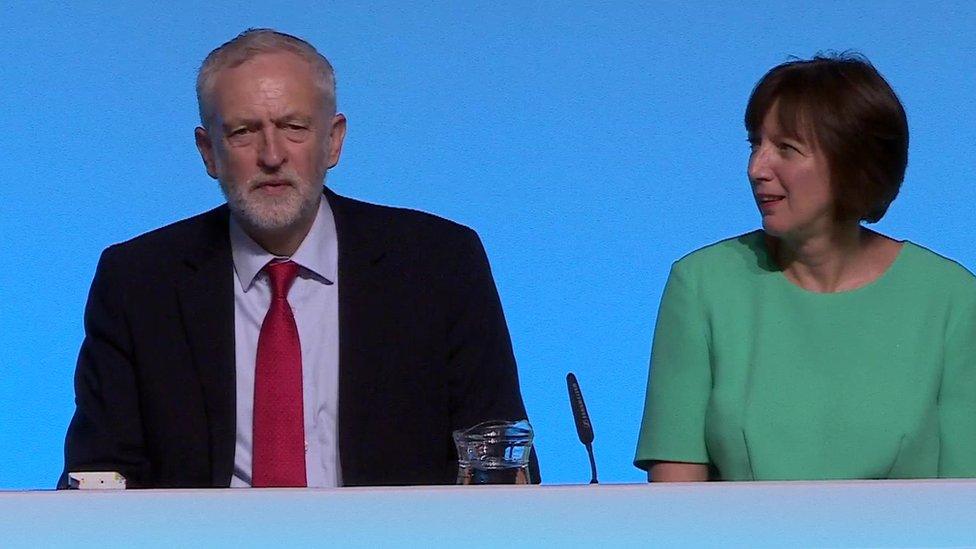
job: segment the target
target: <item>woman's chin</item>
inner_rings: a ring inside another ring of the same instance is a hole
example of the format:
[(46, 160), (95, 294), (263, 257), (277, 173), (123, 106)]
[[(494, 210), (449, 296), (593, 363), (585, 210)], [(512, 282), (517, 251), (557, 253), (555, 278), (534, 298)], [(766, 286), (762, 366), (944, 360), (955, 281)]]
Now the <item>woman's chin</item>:
[(787, 232), (785, 227), (766, 216), (767, 217), (763, 217), (762, 224), (763, 231), (769, 236), (780, 238)]

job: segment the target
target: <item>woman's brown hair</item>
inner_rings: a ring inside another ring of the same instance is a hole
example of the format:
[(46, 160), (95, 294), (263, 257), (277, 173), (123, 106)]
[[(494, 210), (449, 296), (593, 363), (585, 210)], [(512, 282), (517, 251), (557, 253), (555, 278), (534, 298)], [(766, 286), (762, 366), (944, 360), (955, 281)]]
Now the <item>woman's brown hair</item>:
[(863, 56), (850, 53), (831, 56), (817, 56), (810, 60), (789, 61), (773, 68), (757, 83), (750, 96), (745, 113), (745, 126), (751, 137), (759, 132), (766, 114), (775, 107), (783, 133), (810, 142), (823, 151), (828, 163), (838, 219), (875, 222), (881, 219), (898, 193), (907, 166), (909, 135), (906, 115), (903, 106), (889, 84)]

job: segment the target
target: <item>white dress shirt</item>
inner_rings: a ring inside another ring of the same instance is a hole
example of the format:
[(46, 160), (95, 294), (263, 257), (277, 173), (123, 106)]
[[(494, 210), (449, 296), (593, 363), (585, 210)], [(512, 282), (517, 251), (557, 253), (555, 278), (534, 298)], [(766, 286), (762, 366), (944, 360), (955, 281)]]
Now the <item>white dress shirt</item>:
[[(338, 391), (338, 241), (333, 215), (327, 200), (323, 197), (310, 231), (290, 259), (300, 266), (298, 275), (288, 294), (288, 300), (295, 317), (301, 346), (307, 483), (309, 487), (333, 487), (341, 485), (337, 435)], [(267, 274), (261, 270), (270, 260), (282, 258), (269, 253), (248, 236), (231, 215), (230, 236), (233, 258), (236, 373), (236, 446), (232, 487), (251, 486), (254, 377), (257, 344), (261, 326), (270, 304), (271, 293)]]

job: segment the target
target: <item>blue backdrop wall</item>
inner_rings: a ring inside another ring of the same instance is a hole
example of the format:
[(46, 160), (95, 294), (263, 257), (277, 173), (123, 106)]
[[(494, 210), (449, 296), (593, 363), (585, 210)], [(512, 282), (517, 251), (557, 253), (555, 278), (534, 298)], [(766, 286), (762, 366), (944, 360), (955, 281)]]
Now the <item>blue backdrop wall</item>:
[(628, 482), (645, 478), (631, 463), (644, 398), (651, 334), (669, 263), (697, 247), (756, 228), (760, 221), (744, 175), (748, 152), (742, 118), (746, 97), (761, 74), (792, 55), (806, 57), (823, 50), (858, 50), (872, 59), (906, 104), (912, 135), (909, 171), (901, 195), (878, 228), (898, 238), (919, 242), (973, 269), (976, 265), (972, 208), (976, 194), (976, 4), (969, 2), (687, 2), (232, 2), (72, 3), (13, 0), (0, 5), (0, 244), (4, 260), (0, 280), (0, 489), (52, 487), (61, 467), (63, 434), (73, 410), (72, 372), (82, 333), (82, 310), (98, 254), (106, 246), (221, 203), (218, 185), (206, 176), (192, 141), (197, 115), (193, 88), (196, 68), (208, 51), (249, 26), (269, 26), (307, 38), (332, 60), (338, 73), (340, 109), (349, 117), (349, 131), (342, 161), (329, 177), (336, 191), (365, 200), (426, 210), (475, 227), (484, 240), (507, 315), (547, 483), (587, 482), (586, 454), (576, 440), (563, 382), (566, 371), (578, 373), (596, 430), (595, 447), (603, 481)]

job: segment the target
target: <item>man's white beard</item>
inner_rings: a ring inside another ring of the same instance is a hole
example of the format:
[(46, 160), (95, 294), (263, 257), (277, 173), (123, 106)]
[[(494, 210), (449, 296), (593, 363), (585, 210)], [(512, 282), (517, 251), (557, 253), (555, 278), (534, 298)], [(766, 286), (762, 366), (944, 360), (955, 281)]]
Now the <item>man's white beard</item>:
[[(313, 211), (318, 208), (322, 193), (322, 183), (314, 184), (303, 180), (293, 173), (281, 173), (271, 177), (260, 177), (241, 185), (227, 184), (220, 179), (220, 187), (232, 212), (242, 225), (264, 231), (276, 231), (285, 229), (299, 221), (313, 215)], [(280, 196), (259, 196), (259, 191), (252, 190), (258, 182), (272, 178), (288, 180), (293, 186)]]

